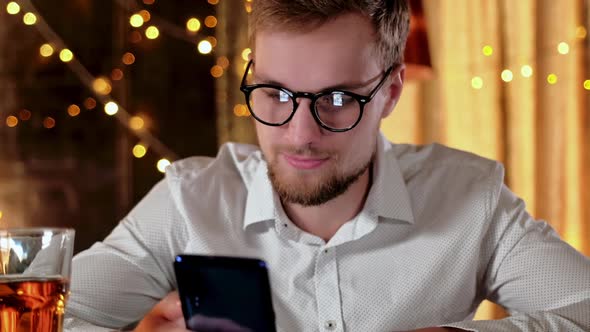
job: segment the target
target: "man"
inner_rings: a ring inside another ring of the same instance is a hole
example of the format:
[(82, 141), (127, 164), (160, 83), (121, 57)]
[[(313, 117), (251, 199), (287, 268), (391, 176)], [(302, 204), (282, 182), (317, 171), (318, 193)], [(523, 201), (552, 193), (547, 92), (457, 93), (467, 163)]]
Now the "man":
[[(403, 51), (410, 19), (405, 0), (255, 0), (252, 15), (253, 56), (241, 86), (255, 120), (260, 148), (232, 143), (222, 147), (216, 158), (192, 158), (172, 164), (163, 180), (126, 217), (105, 240), (75, 257), (67, 325), (70, 330), (93, 331), (91, 325), (115, 328), (134, 326), (136, 331), (185, 331), (172, 266), (174, 255), (181, 253), (258, 257), (268, 262), (278, 329), (282, 331), (452, 331), (590, 331), (590, 261), (560, 240), (546, 223), (533, 221), (520, 201), (503, 184), (503, 168), (497, 163), (437, 145), (422, 147), (389, 144), (379, 133), (380, 121), (391, 113), (399, 99), (404, 80)], [(505, 306), (513, 316), (499, 321), (470, 322), (479, 303), (486, 298)]]

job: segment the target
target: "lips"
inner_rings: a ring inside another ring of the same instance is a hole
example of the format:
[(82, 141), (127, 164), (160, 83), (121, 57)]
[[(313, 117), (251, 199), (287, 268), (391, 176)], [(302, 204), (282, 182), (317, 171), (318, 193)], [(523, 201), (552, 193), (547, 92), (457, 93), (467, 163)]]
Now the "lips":
[(299, 156), (296, 155), (282, 154), (286, 161), (292, 166), (298, 169), (308, 170), (318, 168), (330, 158), (319, 158)]

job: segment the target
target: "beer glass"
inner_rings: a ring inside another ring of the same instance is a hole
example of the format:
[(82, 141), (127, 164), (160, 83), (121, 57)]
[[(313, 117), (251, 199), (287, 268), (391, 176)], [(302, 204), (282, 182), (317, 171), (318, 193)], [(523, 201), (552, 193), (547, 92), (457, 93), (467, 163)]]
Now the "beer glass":
[(0, 332), (61, 332), (63, 328), (63, 318), (69, 291), (69, 283), (75, 231), (71, 229), (51, 228), (24, 228), (22, 229), (0, 229)]

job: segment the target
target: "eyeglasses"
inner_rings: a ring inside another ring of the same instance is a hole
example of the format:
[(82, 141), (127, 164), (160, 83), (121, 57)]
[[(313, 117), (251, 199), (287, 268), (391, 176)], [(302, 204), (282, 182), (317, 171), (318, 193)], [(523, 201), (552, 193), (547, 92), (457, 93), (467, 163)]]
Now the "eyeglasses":
[(317, 93), (303, 92), (293, 92), (283, 87), (271, 84), (246, 84), (246, 78), (254, 60), (250, 60), (246, 68), (241, 84), (240, 89), (244, 94), (249, 111), (256, 120), (268, 126), (282, 126), (291, 120), (299, 105), (298, 98), (306, 98), (311, 100), (310, 110), (315, 120), (322, 128), (334, 132), (344, 132), (352, 129), (361, 121), (365, 105), (370, 102), (382, 86), (395, 66), (391, 66), (384, 72), (383, 77), (367, 96), (360, 95), (352, 92), (336, 89), (328, 90)]

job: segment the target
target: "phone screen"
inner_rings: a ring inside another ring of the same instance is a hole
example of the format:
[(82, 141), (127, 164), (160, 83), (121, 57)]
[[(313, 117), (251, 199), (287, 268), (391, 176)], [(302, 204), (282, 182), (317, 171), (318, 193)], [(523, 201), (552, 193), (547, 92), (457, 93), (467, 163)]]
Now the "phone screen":
[(184, 255), (178, 255), (174, 264), (177, 282), (184, 315), (188, 328), (205, 332), (209, 329), (219, 331), (275, 331), (274, 314), (266, 265), (263, 261), (255, 259), (227, 257)]

